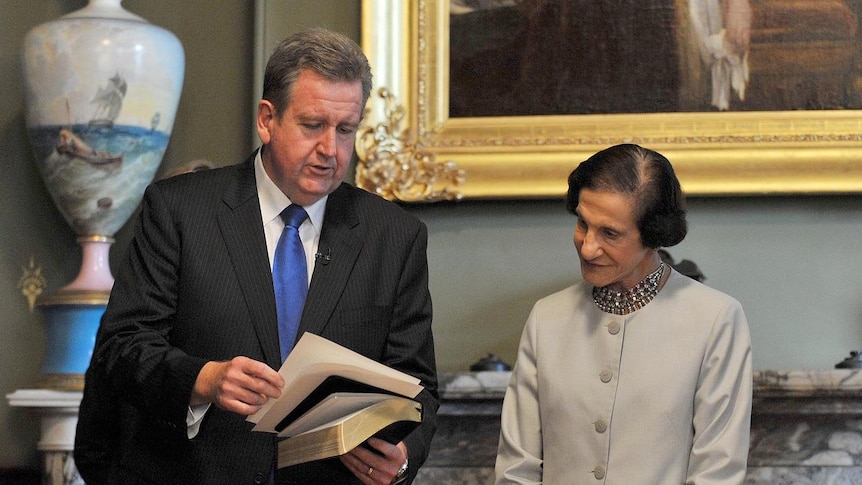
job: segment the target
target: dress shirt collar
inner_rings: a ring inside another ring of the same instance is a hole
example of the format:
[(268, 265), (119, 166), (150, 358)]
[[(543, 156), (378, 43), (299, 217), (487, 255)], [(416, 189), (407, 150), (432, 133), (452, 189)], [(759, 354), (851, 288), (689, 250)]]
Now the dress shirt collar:
[[(263, 225), (266, 226), (271, 222), (279, 217), (280, 213), (291, 203), (289, 198), (283, 193), (269, 177), (262, 165), (261, 150), (257, 150), (254, 161), (256, 183), (260, 204)], [(319, 235), (321, 229), (324, 216), (326, 203), (328, 196), (326, 196), (309, 206), (303, 206), (309, 216), (309, 220), (314, 228), (316, 233)]]

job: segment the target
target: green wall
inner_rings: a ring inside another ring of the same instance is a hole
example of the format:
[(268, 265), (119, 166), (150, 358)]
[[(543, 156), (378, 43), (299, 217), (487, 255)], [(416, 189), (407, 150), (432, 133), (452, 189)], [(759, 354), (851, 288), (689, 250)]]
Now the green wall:
[[(740, 299), (751, 324), (756, 369), (826, 369), (843, 359), (850, 350), (862, 347), (862, 258), (857, 241), (862, 235), (862, 195), (836, 197), (767, 197), (691, 199), (689, 237), (670, 252), (676, 259), (693, 259), (707, 277), (706, 283)], [(579, 277), (572, 240), (573, 220), (564, 210), (561, 200), (532, 201), (476, 201), (408, 207), (430, 226), (429, 256), (439, 369), (445, 371), (463, 370), (490, 351), (512, 363), (522, 324), (535, 300), (570, 284)], [(84, 0), (2, 0), (0, 8), (0, 256), (0, 467), (38, 467), (38, 421), (31, 411), (10, 408), (4, 395), (36, 385), (45, 345), (41, 315), (30, 311), (17, 283), (32, 255), (48, 280), (49, 291), (60, 288), (74, 277), (81, 258), (74, 236), (52, 204), (36, 168), (25, 133), (19, 55), (22, 39), (30, 28), (86, 5)], [(243, 0), (124, 0), (124, 7), (177, 34), (187, 54), (185, 83), (172, 139), (160, 173), (195, 159), (207, 159), (221, 165), (237, 162), (252, 151), (252, 121), (255, 35), (255, 2)], [(287, 0), (267, 18), (268, 25), (284, 25), (285, 33), (309, 25), (324, 25), (359, 37), (358, 0)], [(127, 245), (129, 226), (119, 232), (111, 259)]]

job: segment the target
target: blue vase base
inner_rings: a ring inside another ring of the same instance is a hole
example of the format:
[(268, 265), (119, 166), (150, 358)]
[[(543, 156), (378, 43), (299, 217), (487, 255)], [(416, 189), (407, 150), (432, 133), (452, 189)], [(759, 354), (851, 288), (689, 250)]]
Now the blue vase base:
[(41, 372), (43, 376), (43, 384), (52, 388), (68, 389), (70, 386), (83, 388), (83, 376), (89, 365), (93, 352), (97, 331), (107, 303), (54, 303), (50, 304), (42, 303), (39, 307), (45, 318), (46, 340), (46, 349)]

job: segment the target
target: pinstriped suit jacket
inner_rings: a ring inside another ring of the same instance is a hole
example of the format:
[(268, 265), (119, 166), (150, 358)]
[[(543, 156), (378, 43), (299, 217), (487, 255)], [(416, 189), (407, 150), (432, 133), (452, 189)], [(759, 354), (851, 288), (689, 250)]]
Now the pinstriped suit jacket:
[[(263, 483), (268, 479), (276, 448), (272, 435), (252, 432), (244, 417), (211, 406), (194, 440), (186, 437), (186, 414), (193, 383), (204, 362), (243, 355), (264, 362), (276, 369), (280, 366), (275, 301), (251, 158), (239, 165), (173, 177), (151, 185), (146, 191), (138, 224), (126, 258), (120, 269), (100, 328), (80, 410), (75, 459), (87, 483)], [(427, 231), (425, 225), (395, 204), (344, 183), (329, 196), (318, 248), (331, 258), (316, 264), (299, 330), (316, 333), (378, 361), (420, 378), (426, 389), (418, 396), (424, 408), (423, 424), (406, 439), (412, 475), (427, 456), (438, 406), (426, 253)], [(357, 483), (336, 459), (279, 470), (278, 483)]]

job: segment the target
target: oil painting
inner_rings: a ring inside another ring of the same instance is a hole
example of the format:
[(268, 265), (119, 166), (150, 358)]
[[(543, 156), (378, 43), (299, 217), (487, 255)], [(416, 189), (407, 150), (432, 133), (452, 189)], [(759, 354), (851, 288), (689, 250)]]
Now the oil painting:
[(454, 117), (679, 112), (861, 109), (858, 24), (859, 0), (625, 0), (603, 1), (581, 0), (450, 0), (450, 115)]
[(386, 128), (395, 107), (405, 145), (417, 152), (410, 157), (435, 160), (459, 171), (459, 199), (556, 198), (565, 194), (567, 173), (594, 152), (615, 143), (634, 142), (662, 152), (672, 161), (686, 193), (692, 196), (862, 193), (862, 112), (858, 20), (860, 0), (414, 0), (362, 0), (362, 45), (371, 62), (377, 88), (385, 88), (388, 99), (369, 98), (367, 125)]

